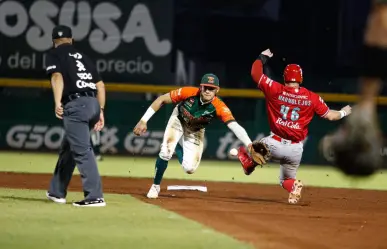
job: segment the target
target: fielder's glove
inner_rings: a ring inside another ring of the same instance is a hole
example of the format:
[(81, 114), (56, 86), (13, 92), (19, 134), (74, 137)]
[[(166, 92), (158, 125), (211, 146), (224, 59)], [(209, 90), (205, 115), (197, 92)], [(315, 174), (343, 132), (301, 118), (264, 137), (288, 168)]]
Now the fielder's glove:
[(270, 161), (271, 153), (268, 147), (265, 143), (255, 140), (257, 141), (253, 141), (251, 145), (248, 147), (248, 151), (251, 156), (251, 157), (255, 163), (262, 166), (263, 164), (267, 164), (266, 163), (269, 159)]

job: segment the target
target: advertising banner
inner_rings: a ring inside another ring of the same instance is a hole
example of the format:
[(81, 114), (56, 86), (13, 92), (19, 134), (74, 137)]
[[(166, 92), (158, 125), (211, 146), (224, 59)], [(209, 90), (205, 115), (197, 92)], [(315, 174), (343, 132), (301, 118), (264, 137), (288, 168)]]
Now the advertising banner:
[[(57, 153), (63, 140), (64, 132), (61, 120), (57, 119), (54, 114), (52, 100), (47, 98), (19, 98), (3, 96), (0, 100), (0, 105), (4, 106), (0, 123), (0, 150), (44, 151)], [(172, 112), (173, 105), (164, 106), (153, 116), (148, 125), (148, 132), (140, 137), (133, 135), (132, 130), (151, 102), (147, 101), (119, 100), (110, 100), (106, 112), (105, 118), (106, 126), (101, 132), (101, 150), (102, 154), (132, 156), (149, 156), (154, 157), (158, 155), (167, 123)], [(226, 160), (236, 160), (228, 155), (231, 148), (237, 148), (242, 144), (222, 121), (215, 121), (207, 127), (205, 133), (203, 159)], [(310, 129), (307, 138), (304, 142), (302, 164), (328, 165), (329, 163), (323, 156), (319, 150), (319, 144), (323, 136), (337, 129), (339, 122), (332, 122), (316, 117), (311, 123)], [(257, 112), (244, 121), (243, 115), (251, 115), (234, 107), (235, 113), (240, 113), (238, 123), (244, 127), (252, 140), (257, 140), (270, 134), (270, 130), (266, 120), (266, 112)], [(387, 139), (379, 152), (385, 159), (387, 155)], [(384, 110), (381, 114), (381, 123), (386, 118)]]
[(100, 0), (92, 1), (9, 1), (0, 1), (0, 73), (1, 77), (18, 78), (29, 78), (34, 79), (45, 78), (46, 52), (53, 47), (51, 36), (52, 28), (59, 24), (70, 26), (73, 31), (74, 45), (93, 59), (104, 80), (108, 82), (121, 82), (151, 84), (168, 84), (172, 83), (171, 64), (173, 21), (173, 0), (107, 1)]
[[(0, 149), (11, 150), (21, 150), (38, 151), (57, 152), (63, 139), (64, 131), (61, 125), (38, 124), (26, 123), (6, 124), (0, 124)], [(102, 154), (135, 156), (157, 156), (159, 152), (163, 137), (165, 131), (160, 129), (150, 130), (142, 136), (135, 136), (126, 126), (120, 125), (106, 126), (101, 133), (101, 150)], [(237, 148), (243, 144), (237, 139), (232, 132), (225, 127), (224, 129), (210, 130), (206, 131), (205, 136), (203, 159), (226, 160), (237, 160), (229, 155), (230, 149)], [(304, 152), (303, 163), (314, 164), (327, 164), (318, 151), (318, 144), (321, 138), (318, 136), (309, 136), (305, 143)], [(268, 131), (247, 130), (252, 139), (259, 139), (270, 134)]]

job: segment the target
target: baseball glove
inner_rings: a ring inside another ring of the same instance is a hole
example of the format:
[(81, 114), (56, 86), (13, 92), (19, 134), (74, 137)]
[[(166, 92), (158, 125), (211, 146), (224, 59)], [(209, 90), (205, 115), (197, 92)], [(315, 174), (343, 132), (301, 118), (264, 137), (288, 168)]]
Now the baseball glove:
[(271, 153), (267, 145), (264, 143), (260, 141), (253, 141), (251, 145), (249, 146), (248, 150), (250, 155), (254, 162), (258, 164), (258, 165), (262, 165), (266, 163), (270, 158), (271, 157)]

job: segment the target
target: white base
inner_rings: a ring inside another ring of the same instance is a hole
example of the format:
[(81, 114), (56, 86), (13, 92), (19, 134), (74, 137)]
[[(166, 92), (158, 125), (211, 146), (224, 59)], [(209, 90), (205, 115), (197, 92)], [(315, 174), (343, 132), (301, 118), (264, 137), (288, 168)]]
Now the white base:
[(205, 186), (192, 186), (176, 185), (169, 185), (171, 186), (167, 186), (167, 190), (195, 190), (203, 192), (207, 192), (207, 187)]

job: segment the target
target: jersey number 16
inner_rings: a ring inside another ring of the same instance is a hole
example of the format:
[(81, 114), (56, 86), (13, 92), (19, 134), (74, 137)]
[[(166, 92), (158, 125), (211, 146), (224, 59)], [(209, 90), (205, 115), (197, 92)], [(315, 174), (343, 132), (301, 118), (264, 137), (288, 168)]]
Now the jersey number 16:
[[(296, 107), (291, 110), (291, 114), (290, 117), (291, 121), (297, 121), (299, 118), (299, 114), (300, 108), (298, 107)], [(282, 114), (282, 118), (283, 120), (287, 120), (287, 118), (290, 108), (289, 106), (281, 105), (281, 108), (280, 113)]]

